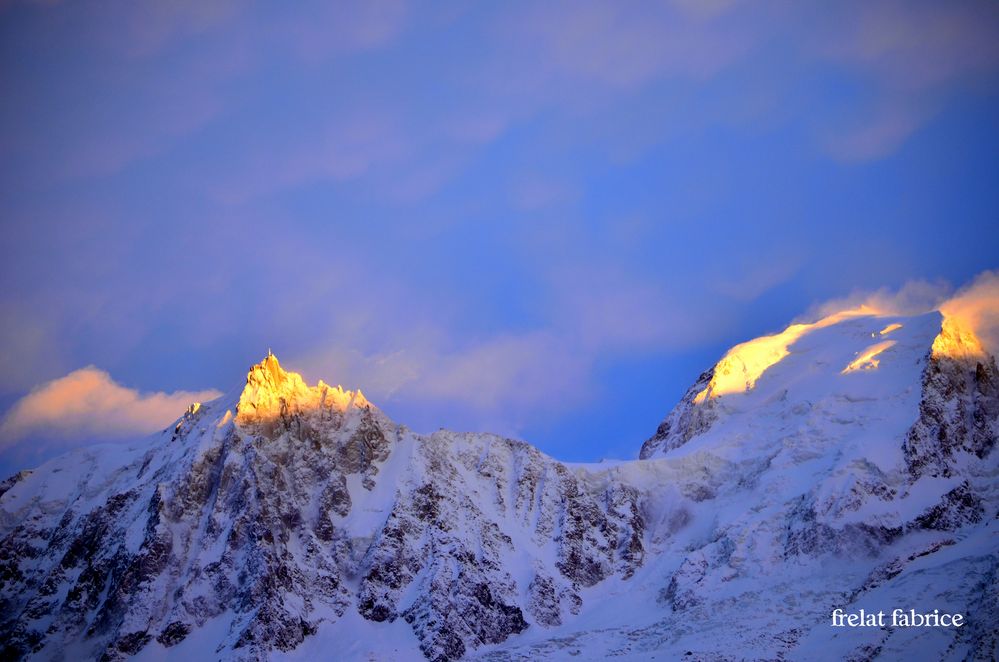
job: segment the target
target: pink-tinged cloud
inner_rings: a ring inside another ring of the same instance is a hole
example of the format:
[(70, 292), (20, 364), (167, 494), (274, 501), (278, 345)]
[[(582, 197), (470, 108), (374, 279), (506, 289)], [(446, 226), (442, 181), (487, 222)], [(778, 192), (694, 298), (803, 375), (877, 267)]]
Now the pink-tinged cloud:
[(78, 440), (109, 440), (148, 434), (164, 427), (181, 415), (191, 403), (213, 400), (222, 394), (216, 390), (142, 393), (118, 384), (104, 371), (90, 365), (42, 385), (15, 403), (0, 423), (0, 448), (9, 447), (23, 439), (36, 436), (67, 442)]
[(941, 304), (940, 309), (945, 315), (957, 317), (974, 331), (988, 351), (994, 355), (999, 354), (999, 271), (986, 271), (974, 279), (971, 284), (961, 289), (952, 297)]

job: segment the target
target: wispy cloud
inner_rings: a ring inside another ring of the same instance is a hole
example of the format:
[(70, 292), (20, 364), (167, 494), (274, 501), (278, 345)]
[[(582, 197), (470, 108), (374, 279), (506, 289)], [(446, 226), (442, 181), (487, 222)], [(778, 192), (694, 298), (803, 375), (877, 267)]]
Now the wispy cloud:
[(566, 265), (551, 269), (543, 277), (544, 289), (536, 303), (545, 310), (544, 318), (528, 329), (499, 329), (470, 337), (460, 329), (462, 311), (425, 305), (418, 290), (388, 288), (374, 280), (365, 287), (362, 297), (378, 299), (380, 305), (366, 307), (362, 300), (348, 306), (351, 311), (368, 310), (362, 317), (337, 315), (323, 341), (309, 350), (288, 356), (288, 365), (302, 366), (311, 379), (341, 380), (347, 388), (360, 386), (375, 403), (419, 403), (435, 412), (431, 420), (488, 421), (513, 434), (519, 425), (554, 418), (584, 403), (606, 396), (599, 378), (600, 365), (612, 360), (670, 351), (718, 338), (723, 332), (725, 315), (684, 299), (675, 291), (644, 279), (640, 273), (594, 259), (585, 269)]
[(718, 265), (718, 273), (713, 273), (711, 279), (713, 289), (720, 294), (735, 300), (747, 302), (752, 301), (771, 289), (789, 280), (801, 267), (806, 258), (801, 248), (796, 251), (783, 246), (780, 252), (768, 254), (753, 254), (751, 259), (747, 256), (740, 256), (733, 260), (729, 260), (727, 265)]
[(870, 99), (854, 112), (847, 123), (836, 122), (819, 130), (835, 132), (822, 141), (830, 154), (844, 161), (859, 161), (884, 157), (894, 152), (941, 110), (958, 89), (981, 88), (999, 69), (999, 7), (995, 3), (973, 0), (954, 2), (840, 2), (831, 14), (813, 17), (808, 41), (801, 40), (803, 51), (844, 68), (870, 85)]
[(844, 297), (840, 297), (816, 304), (794, 321), (799, 322), (812, 322), (818, 319), (841, 311), (865, 307), (877, 314), (892, 315), (912, 315), (938, 309), (953, 291), (953, 286), (943, 281), (931, 282), (924, 280), (912, 280), (897, 288), (884, 287), (876, 290), (858, 290)]
[(536, 173), (519, 177), (513, 184), (511, 196), (513, 206), (518, 209), (526, 211), (536, 211), (556, 205), (564, 204), (578, 199), (580, 193), (566, 182)]
[(860, 162), (872, 160), (890, 155), (898, 149), (933, 115), (931, 108), (919, 107), (923, 105), (917, 100), (895, 97), (878, 103), (879, 107), (856, 118), (846, 126), (830, 127), (825, 130), (824, 147), (828, 154), (843, 162)]
[(216, 390), (143, 393), (119, 384), (106, 372), (91, 366), (75, 371), (38, 387), (15, 403), (0, 422), (0, 448), (8, 447), (27, 437), (39, 436), (68, 443), (79, 440), (107, 440), (150, 433), (166, 425), (179, 416), (191, 403), (209, 401), (222, 395)]
[(923, 280), (909, 281), (898, 289), (884, 288), (873, 291), (858, 291), (846, 297), (834, 299), (815, 306), (796, 321), (811, 321), (844, 310), (853, 309), (863, 306), (878, 314), (891, 315), (912, 315), (939, 309), (945, 316), (953, 317), (976, 334), (990, 353), (999, 355), (999, 271), (986, 271), (979, 274), (969, 283), (955, 290), (951, 285), (942, 281), (931, 282)]
[(371, 400), (389, 409), (402, 405), (407, 424), (427, 429), (445, 424), (516, 435), (521, 426), (540, 419), (554, 417), (593, 398), (597, 394), (592, 380), (593, 356), (579, 351), (563, 337), (546, 331), (501, 334), (473, 342), (458, 342), (443, 329), (427, 329), (407, 334), (378, 342), (381, 347), (396, 348), (389, 351), (361, 352), (347, 340), (338, 338), (288, 361), (289, 366), (305, 366), (309, 376), (361, 386)]
[[(6, 398), (85, 363), (172, 374), (174, 352), (194, 351), (207, 384), (229, 379), (270, 344), (294, 367), (371, 392), (372, 399), (478, 412), (475, 421), (557, 415), (599, 393), (606, 373), (685, 351), (710, 353), (822, 293), (916, 276), (961, 278), (988, 265), (995, 198), (987, 187), (996, 128), (984, 119), (995, 104), (999, 10), (995, 2), (830, 3), (711, 0), (410, 6), (406, 1), (301, 4), (81, 3), (19, 4), (3, 8), (4, 96), (0, 115), (2, 279), (0, 390)], [(877, 179), (855, 165), (886, 159), (908, 145), (914, 158), (880, 162)], [(780, 285), (785, 299), (776, 315), (754, 303)], [(937, 304), (950, 293), (931, 283), (920, 296)], [(942, 236), (938, 219), (946, 217), (961, 229)], [(939, 118), (939, 135), (920, 131)]]
[[(999, 8), (992, 2), (974, 0), (954, 2), (848, 2), (835, 4), (725, 1), (698, 3), (680, 2), (634, 3), (592, 2), (583, 6), (552, 3), (510, 8), (497, 31), (504, 56), (489, 68), (495, 93), (523, 115), (525, 102), (579, 114), (605, 108), (650, 88), (670, 86), (681, 96), (656, 116), (664, 124), (684, 121), (684, 109), (696, 112), (697, 121), (718, 125), (744, 124), (748, 117), (763, 125), (804, 119), (815, 136), (816, 147), (836, 159), (851, 162), (874, 160), (893, 154), (959, 92), (986, 88), (999, 69)], [(856, 100), (839, 108), (808, 108), (789, 113), (787, 105), (804, 79), (828, 75), (830, 69), (845, 75), (860, 91)], [(685, 81), (708, 86), (725, 77), (724, 105), (682, 95)], [(661, 141), (663, 130), (644, 134), (645, 141)], [(759, 92), (767, 88), (783, 102), (775, 103)], [(781, 64), (766, 58), (779, 51)]]
[(290, 44), (298, 55), (307, 61), (316, 62), (339, 53), (365, 51), (386, 45), (403, 30), (409, 9), (407, 0), (369, 0), (362, 2), (310, 3), (306, 11), (297, 12), (293, 17), (279, 19), (275, 30), (281, 41)]
[(537, 65), (553, 69), (550, 75), (564, 73), (616, 87), (633, 88), (662, 76), (682, 76), (704, 78), (715, 74), (734, 62), (759, 39), (760, 35), (739, 27), (738, 3), (714, 3), (713, 7), (695, 8), (692, 3), (641, 3), (591, 2), (583, 5), (572, 3), (531, 4), (524, 12), (511, 21), (511, 37), (521, 40), (528, 49), (536, 48)]
[(235, 145), (227, 162), (206, 167), (202, 182), (210, 195), (225, 203), (239, 203), (310, 184), (343, 182), (354, 180), (399, 161), (411, 151), (410, 140), (394, 116), (377, 108), (360, 108), (327, 115), (321, 127), (309, 123), (303, 126), (276, 130), (272, 139), (257, 141), (248, 145)]
[(55, 323), (37, 310), (21, 305), (9, 303), (0, 308), (0, 346), (4, 347), (0, 354), (0, 393), (7, 394), (23, 392), (36, 384), (40, 375), (60, 374), (66, 352), (59, 342)]
[(894, 0), (875, 2), (860, 1), (841, 3), (836, 13), (824, 16), (823, 26), (817, 26), (817, 40), (810, 45), (818, 54), (859, 68), (876, 77), (888, 91), (923, 91), (952, 84), (970, 75), (993, 72), (999, 62), (999, 45), (995, 38), (999, 22), (999, 11), (993, 2), (976, 0), (942, 3), (929, 1), (911, 2)]
[(987, 350), (994, 355), (999, 355), (999, 271), (986, 271), (941, 304), (940, 308), (944, 314), (956, 316), (969, 326), (982, 341)]

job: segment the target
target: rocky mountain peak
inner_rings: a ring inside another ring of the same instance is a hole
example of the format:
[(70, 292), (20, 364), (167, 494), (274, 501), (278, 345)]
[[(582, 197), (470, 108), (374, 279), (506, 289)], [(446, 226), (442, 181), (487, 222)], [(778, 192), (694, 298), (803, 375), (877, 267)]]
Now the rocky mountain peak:
[[(272, 353), (250, 370), (240, 395), (189, 409), (172, 429), (129, 444), (85, 447), (0, 483), (0, 659), (317, 659), (376, 659), (481, 660), (678, 657), (726, 659), (736, 640), (745, 659), (908, 659), (915, 650), (935, 659), (997, 659), (999, 559), (995, 529), (999, 508), (999, 373), (993, 360), (973, 360), (982, 343), (935, 312), (916, 316), (844, 314), (742, 344), (700, 377), (642, 450), (642, 461), (567, 465), (520, 441), (483, 433), (418, 433), (391, 421), (360, 394), (285, 371)], [(926, 628), (871, 629), (841, 637), (827, 625), (833, 609), (877, 611), (900, 604), (968, 615), (966, 627), (926, 637)], [(745, 614), (779, 614), (780, 620), (747, 618)]]
[(334, 409), (342, 413), (350, 408), (366, 408), (371, 406), (360, 390), (354, 391), (344, 389), (340, 386), (331, 386), (320, 380), (316, 386), (310, 387), (299, 373), (284, 370), (275, 355), (270, 352), (261, 362), (251, 367), (237, 405), (237, 422), (243, 423), (273, 420), (293, 412), (306, 412), (322, 409)]
[(987, 353), (980, 340), (973, 331), (958, 318), (951, 316), (944, 316), (941, 330), (934, 340), (932, 347), (932, 356), (937, 357), (948, 357), (956, 359), (968, 359), (978, 361), (987, 358)]

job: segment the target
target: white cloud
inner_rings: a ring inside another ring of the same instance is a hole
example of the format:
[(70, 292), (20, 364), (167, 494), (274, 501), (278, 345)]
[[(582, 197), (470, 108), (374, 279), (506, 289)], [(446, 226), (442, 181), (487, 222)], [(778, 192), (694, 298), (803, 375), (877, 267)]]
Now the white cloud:
[(13, 405), (0, 424), (0, 447), (8, 447), (29, 436), (40, 436), (67, 441), (86, 439), (110, 439), (151, 433), (165, 426), (182, 414), (189, 404), (216, 399), (221, 393), (213, 389), (194, 392), (187, 391), (144, 393), (123, 386), (114, 381), (108, 373), (93, 366), (88, 366), (37, 387)]

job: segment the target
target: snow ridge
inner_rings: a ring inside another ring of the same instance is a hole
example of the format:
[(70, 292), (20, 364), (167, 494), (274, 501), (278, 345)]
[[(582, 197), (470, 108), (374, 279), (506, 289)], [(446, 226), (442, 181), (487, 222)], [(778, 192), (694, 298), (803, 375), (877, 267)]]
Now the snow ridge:
[[(133, 445), (84, 448), (0, 483), (0, 638), (3, 658), (151, 658), (212, 654), (224, 659), (311, 659), (334, 648), (342, 660), (421, 655), (431, 660), (560, 658), (585, 653), (587, 658), (693, 655), (695, 659), (748, 659), (897, 656), (916, 652), (944, 659), (991, 659), (997, 655), (995, 592), (999, 553), (994, 521), (999, 510), (999, 371), (972, 333), (935, 313), (906, 317), (852, 313), (835, 316), (738, 346), (696, 382), (631, 462), (566, 466), (523, 442), (490, 435), (442, 431), (423, 436), (391, 421), (358, 391), (306, 383), (270, 355), (250, 370), (243, 390), (191, 408), (171, 428)], [(833, 608), (947, 608), (967, 614), (968, 626), (959, 630), (836, 631), (826, 621)]]

